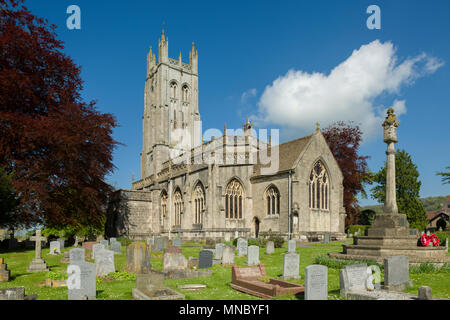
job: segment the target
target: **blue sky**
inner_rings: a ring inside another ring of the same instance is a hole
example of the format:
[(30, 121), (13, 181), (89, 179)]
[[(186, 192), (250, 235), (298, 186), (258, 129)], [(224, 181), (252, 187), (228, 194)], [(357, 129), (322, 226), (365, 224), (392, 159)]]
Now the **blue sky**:
[[(361, 123), (368, 123), (366, 140), (361, 149), (361, 154), (371, 156), (368, 162), (371, 170), (377, 170), (383, 165), (385, 157), (385, 145), (382, 141), (382, 130), (378, 123), (381, 111), (395, 104), (401, 109), (398, 148), (407, 150), (418, 166), (422, 183), (421, 196), (450, 195), (450, 185), (443, 185), (435, 173), (450, 165), (449, 122), (450, 84), (450, 1), (342, 1), (132, 1), (41, 0), (25, 2), (32, 12), (58, 26), (57, 36), (65, 42), (65, 50), (82, 68), (82, 76), (85, 81), (83, 94), (86, 100), (97, 100), (100, 111), (114, 114), (120, 125), (114, 132), (115, 139), (125, 144), (115, 151), (114, 163), (117, 168), (108, 181), (118, 188), (130, 189), (132, 173), (140, 179), (140, 154), (142, 146), (142, 122), (146, 56), (151, 45), (156, 49), (163, 25), (169, 40), (169, 56), (177, 59), (181, 50), (184, 63), (188, 61), (188, 53), (194, 40), (199, 53), (199, 105), (204, 128), (222, 128), (225, 120), (228, 128), (240, 128), (246, 115), (250, 115), (260, 127), (281, 128), (281, 142), (311, 133), (317, 120), (325, 127), (330, 121), (352, 119)], [(355, 95), (343, 95), (341, 82), (361, 59), (373, 58), (374, 53), (385, 53), (385, 60), (393, 64), (393, 70), (380, 74), (381, 88), (369, 81), (379, 67), (366, 70), (367, 86), (357, 83)], [(286, 85), (292, 78), (292, 83), (314, 84), (311, 93), (322, 96), (318, 101), (307, 99), (303, 96), (286, 96)], [(81, 9), (81, 30), (68, 30), (66, 26), (66, 10), (69, 5), (78, 5)], [(278, 118), (278, 109), (308, 105), (324, 104), (320, 112), (303, 113), (300, 107), (296, 117)], [(368, 5), (377, 4), (381, 10), (381, 30), (369, 30), (366, 25)], [(399, 74), (408, 64), (415, 66), (408, 75)], [(361, 201), (362, 205), (375, 203), (371, 199)], [(395, 86), (389, 83), (398, 76), (399, 80)], [(338, 95), (335, 109), (332, 101)], [(368, 94), (358, 94), (367, 89)]]

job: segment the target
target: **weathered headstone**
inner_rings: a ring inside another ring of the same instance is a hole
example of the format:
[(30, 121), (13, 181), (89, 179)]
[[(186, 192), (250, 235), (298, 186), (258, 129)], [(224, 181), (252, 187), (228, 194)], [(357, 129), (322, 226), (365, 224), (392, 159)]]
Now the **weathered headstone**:
[(50, 244), (50, 249), (49, 253), (52, 255), (56, 255), (61, 254), (61, 250), (60, 243), (59, 241), (51, 241)]
[(63, 238), (58, 238), (57, 241), (60, 242), (60, 250), (64, 250), (65, 248), (65, 239)]
[(174, 271), (179, 270), (183, 270), (187, 269), (188, 262), (187, 260), (182, 253), (166, 252), (165, 252), (163, 256), (163, 268), (164, 272)]
[(274, 242), (272, 241), (267, 241), (266, 246), (266, 254), (268, 254), (269, 255), (274, 253)]
[(305, 268), (305, 300), (328, 300), (328, 269), (326, 266), (318, 265), (311, 265)]
[(226, 245), (223, 250), (222, 263), (224, 265), (230, 265), (234, 264), (235, 251), (235, 247), (234, 246)]
[(74, 248), (69, 251), (69, 258), (70, 264), (77, 264), (85, 262), (85, 250), (82, 248)]
[(162, 237), (155, 237), (154, 240), (154, 246), (152, 248), (154, 252), (161, 252), (165, 249), (164, 246), (164, 241)]
[(291, 253), (295, 253), (296, 251), (296, 241), (294, 240), (289, 240), (288, 243), (288, 252)]
[(259, 247), (257, 246), (251, 245), (253, 246), (249, 246), (247, 252), (247, 265), (251, 266), (258, 265), (260, 261), (259, 260)]
[(10, 276), (10, 272), (11, 271), (7, 270), (7, 264), (4, 263), (4, 259), (2, 258), (0, 258), (0, 282), (4, 282), (9, 281)]
[(108, 250), (109, 242), (108, 240), (101, 240), (100, 243), (101, 244), (103, 245), (105, 250)]
[(68, 290), (68, 300), (96, 300), (96, 265), (93, 263), (86, 262), (78, 262), (74, 264), (70, 264), (67, 270), (68, 278), (67, 282)]
[(104, 250), (99, 250), (96, 254), (95, 258), (96, 270), (96, 276), (99, 277), (103, 277), (110, 273), (116, 272), (115, 271), (114, 256), (114, 252), (110, 250), (102, 249)]
[(97, 252), (99, 252), (101, 250), (105, 250), (105, 249), (104, 245), (100, 243), (97, 243), (93, 245), (91, 255), (91, 259), (95, 259), (96, 257)]
[(112, 241), (110, 245), (111, 248), (110, 248), (113, 252), (117, 254), (121, 254), (122, 252), (122, 248), (121, 243), (116, 241)]
[(239, 257), (247, 255), (248, 243), (248, 241), (244, 239), (240, 238), (238, 238), (237, 243), (238, 257)]
[(433, 300), (432, 293), (432, 288), (428, 286), (422, 286), (418, 288), (418, 299), (421, 300)]
[(162, 250), (166, 249), (169, 245), (169, 238), (167, 237), (162, 237)]
[(29, 272), (38, 272), (49, 271), (49, 270), (46, 263), (42, 258), (41, 254), (42, 248), (41, 249), (42, 242), (40, 242), (47, 239), (41, 235), (41, 230), (36, 230), (36, 236), (31, 237), (30, 240), (35, 241), (35, 257), (31, 262), (27, 270)]
[(325, 233), (324, 236), (324, 241), (322, 241), (326, 244), (328, 244), (330, 241), (330, 235), (329, 233)]
[(224, 247), (224, 244), (222, 243), (218, 243), (217, 245), (216, 243), (215, 250), (215, 258), (218, 259), (222, 259)]
[(199, 254), (199, 260), (198, 267), (199, 269), (203, 269), (212, 267), (213, 259), (213, 254), (211, 251), (207, 250), (202, 250)]
[(384, 259), (384, 289), (395, 291), (402, 291), (411, 285), (409, 278), (409, 267), (408, 256), (392, 256)]
[(285, 280), (293, 280), (300, 279), (299, 272), (300, 255), (296, 253), (287, 253), (283, 255), (283, 274), (282, 279)]
[(149, 273), (152, 267), (150, 261), (150, 256), (151, 246), (146, 244), (142, 242), (135, 242), (128, 245), (126, 250), (127, 262), (127, 271), (131, 273), (144, 274)]
[(366, 291), (367, 287), (366, 287), (368, 276), (367, 268), (368, 270), (367, 264), (356, 264), (354, 265), (349, 265), (340, 270), (340, 292), (341, 296), (346, 297), (349, 291)]
[(181, 247), (181, 238), (177, 237), (172, 240), (172, 245), (174, 246)]
[(37, 296), (36, 294), (32, 295), (25, 295), (25, 288), (23, 287), (19, 287), (17, 288), (0, 289), (0, 300), (34, 300), (38, 297)]

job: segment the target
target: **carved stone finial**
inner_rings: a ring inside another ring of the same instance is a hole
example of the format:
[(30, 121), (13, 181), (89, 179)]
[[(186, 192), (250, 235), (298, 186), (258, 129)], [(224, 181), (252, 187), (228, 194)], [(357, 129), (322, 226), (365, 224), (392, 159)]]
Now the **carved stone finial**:
[(383, 126), (390, 126), (394, 125), (396, 127), (400, 126), (399, 125), (399, 123), (392, 107), (390, 107), (387, 111), (387, 116), (383, 124)]

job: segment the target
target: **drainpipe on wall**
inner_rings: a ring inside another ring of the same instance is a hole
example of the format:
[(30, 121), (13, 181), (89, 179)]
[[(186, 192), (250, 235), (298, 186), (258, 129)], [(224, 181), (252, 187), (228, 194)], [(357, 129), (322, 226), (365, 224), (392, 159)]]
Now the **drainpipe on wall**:
[(171, 239), (172, 225), (172, 179), (170, 179), (169, 182), (169, 217), (169, 239)]
[(292, 170), (289, 171), (288, 182), (288, 239), (291, 240), (291, 213), (292, 195), (292, 179), (291, 174), (292, 176)]

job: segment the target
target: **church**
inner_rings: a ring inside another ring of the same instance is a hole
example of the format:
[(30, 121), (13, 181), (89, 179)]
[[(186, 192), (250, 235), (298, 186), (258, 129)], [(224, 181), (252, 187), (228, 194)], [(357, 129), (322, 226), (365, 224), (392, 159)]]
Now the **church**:
[(345, 238), (344, 228), (345, 212), (343, 205), (343, 175), (318, 126), (316, 131), (310, 135), (283, 143), (273, 143), (272, 135), (257, 134), (248, 118), (239, 130), (214, 130), (218, 133), (205, 142), (203, 138), (198, 96), (199, 92), (198, 53), (193, 42), (189, 57), (189, 64), (183, 62), (180, 55), (178, 60), (168, 58), (168, 41), (163, 30), (158, 46), (158, 58), (150, 48), (147, 58), (147, 69), (145, 87), (145, 104), (143, 116), (143, 145), (141, 155), (141, 178), (138, 182), (133, 179), (131, 190), (118, 190), (112, 195), (107, 211), (106, 236), (123, 236), (135, 239), (144, 239), (153, 235), (173, 237), (178, 235), (184, 240), (204, 239), (231, 240), (237, 237), (256, 238), (272, 233), (281, 235), (286, 239), (307, 239), (327, 233), (337, 239)]

